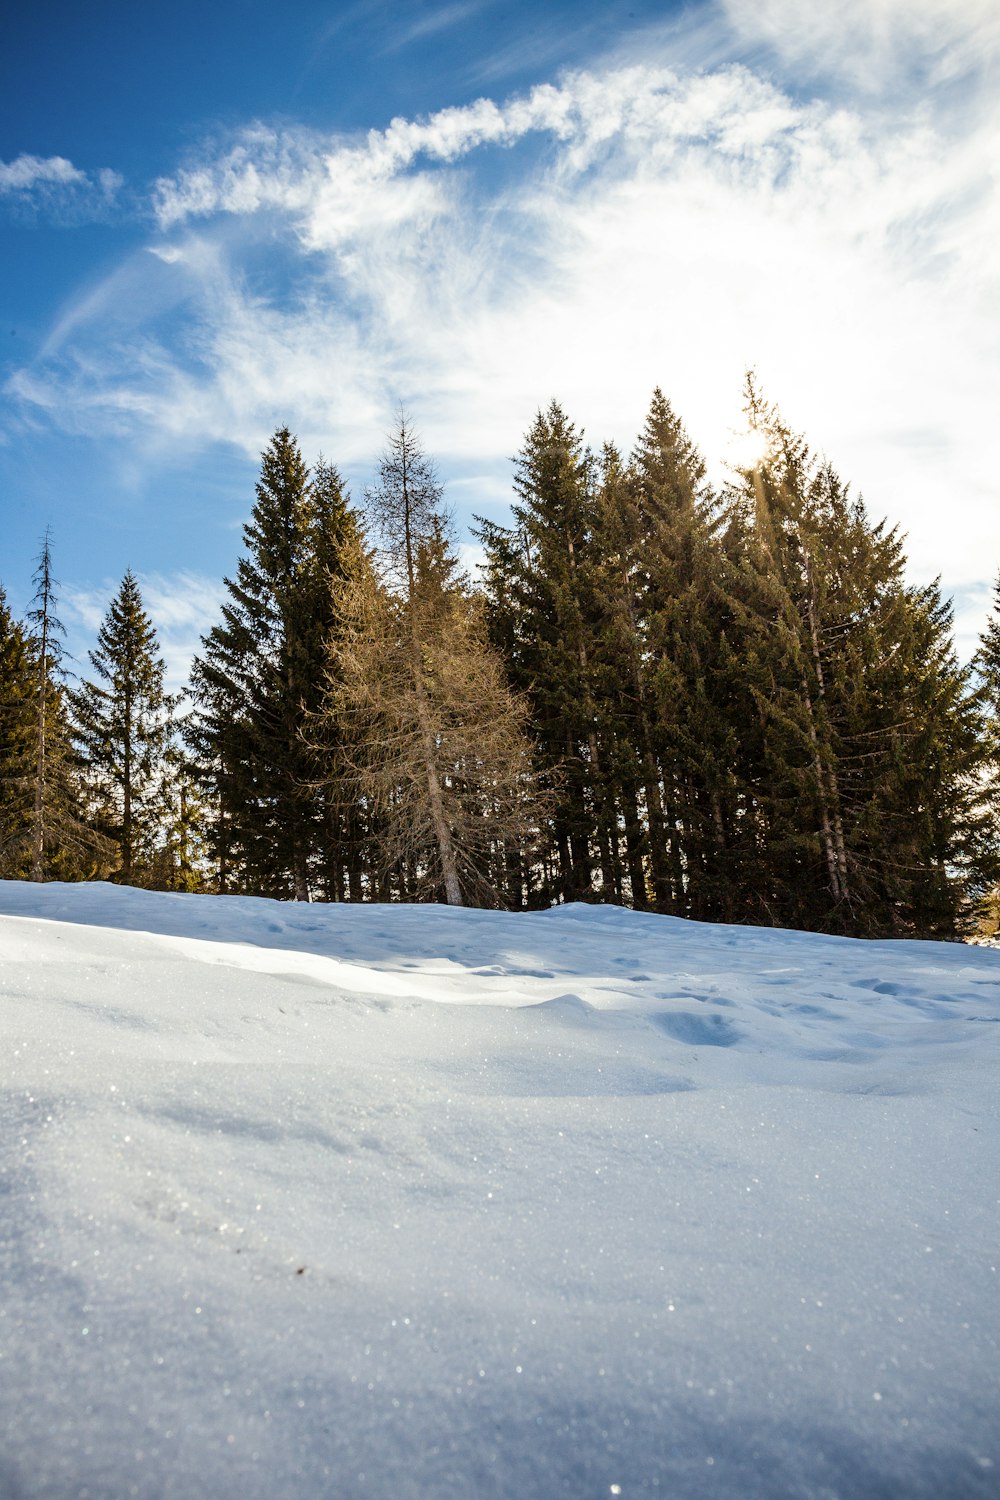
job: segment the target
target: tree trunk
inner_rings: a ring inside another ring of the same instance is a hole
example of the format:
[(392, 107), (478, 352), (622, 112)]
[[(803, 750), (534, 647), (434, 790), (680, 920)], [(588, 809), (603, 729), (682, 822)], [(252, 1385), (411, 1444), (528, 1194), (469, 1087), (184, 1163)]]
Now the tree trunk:
[(126, 695), (126, 707), (125, 742), (123, 760), (123, 814), (121, 848), (122, 865), (121, 872), (123, 884), (130, 885), (132, 881), (132, 779), (131, 756), (131, 714), (129, 702)]
[[(848, 875), (848, 864), (840, 806), (840, 796), (838, 779), (831, 755), (828, 759), (827, 772), (832, 810), (833, 840), (838, 883), (842, 899), (850, 903), (851, 897)], [(809, 587), (807, 612), (811, 647), (818, 690), (818, 696), (825, 709), (826, 697), (825, 678), (820, 647), (811, 559), (808, 549), (804, 549)]]
[(620, 882), (616, 882), (611, 843), (611, 829), (608, 811), (609, 799), (604, 785), (596, 733), (591, 729), (588, 733), (588, 746), (590, 751), (591, 783), (594, 800), (594, 819), (604, 898), (611, 895), (620, 900)]
[(831, 894), (838, 905), (844, 895), (841, 885), (827, 797), (826, 779), (815, 722), (813, 706), (806, 679), (804, 675), (801, 684), (807, 714), (820, 816), (820, 836), (829, 876)]
[(293, 853), (293, 881), (294, 897), (296, 901), (309, 902), (311, 898), (308, 882), (306, 855), (300, 846), (296, 846)]
[(464, 905), (451, 831), (447, 820), (435, 753), (434, 738), (424, 682), (413, 607), (411, 603), (412, 638), (412, 657), (411, 662), (423, 762), (423, 769), (430, 813), (440, 862), (442, 878), (447, 904), (457, 906)]
[(636, 910), (647, 910), (649, 905), (643, 858), (643, 832), (637, 804), (636, 788), (632, 784), (623, 790), (622, 804), (625, 832), (627, 863), (632, 904)]
[(666, 832), (658, 770), (653, 752), (647, 743), (643, 756), (644, 785), (649, 833), (650, 863), (656, 909), (662, 912), (671, 909), (671, 886), (666, 857)]
[(32, 856), (31, 877), (34, 882), (44, 881), (43, 859), (44, 855), (45, 801), (46, 714), (48, 678), (47, 654), (48, 644), (48, 590), (46, 585), (43, 600), (42, 636), (39, 666), (38, 717), (32, 837)]

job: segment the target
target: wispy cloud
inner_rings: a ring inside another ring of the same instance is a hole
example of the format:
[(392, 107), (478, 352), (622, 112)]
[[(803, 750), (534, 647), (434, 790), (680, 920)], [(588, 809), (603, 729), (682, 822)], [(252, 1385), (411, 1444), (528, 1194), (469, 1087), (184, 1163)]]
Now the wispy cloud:
[(454, 27), (461, 25), (481, 14), (490, 5), (490, 0), (459, 0), (459, 3), (449, 3), (437, 6), (408, 25), (402, 23), (392, 37), (391, 50), (398, 51), (417, 42), (424, 41)]
[[(1000, 465), (991, 396), (1000, 366), (1000, 345), (993, 320), (1000, 199), (992, 173), (998, 111), (981, 95), (958, 136), (942, 128), (925, 99), (894, 113), (792, 95), (745, 65), (694, 71), (646, 63), (575, 73), (502, 102), (485, 99), (349, 139), (256, 126), (155, 185), (154, 206), (161, 234), (132, 272), (140, 285), (121, 312), (119, 296), (69, 310), (44, 359), (15, 377), (11, 391), (62, 421), (127, 426), (156, 440), (231, 440), (257, 455), (276, 421), (290, 421), (305, 446), (349, 466), (376, 452), (396, 399), (407, 399), (462, 501), (477, 509), (496, 503), (510, 454), (538, 404), (557, 394), (592, 436), (630, 444), (654, 383), (663, 384), (710, 458), (724, 451), (743, 369), (753, 362), (789, 417), (865, 490), (873, 509), (905, 524), (916, 569), (974, 582), (998, 544), (991, 479)], [(261, 237), (285, 278), (278, 290), (259, 275)], [(785, 0), (768, 0), (754, 34), (767, 33)], [(726, 0), (735, 27), (752, 24), (742, 0)], [(941, 534), (943, 496), (953, 523)], [(107, 307), (118, 307), (110, 339)]]
[(10, 162), (0, 161), (0, 200), (21, 213), (44, 212), (57, 219), (73, 222), (104, 215), (112, 205), (124, 181), (119, 174), (107, 168), (88, 173), (74, 166), (72, 162), (61, 156), (43, 158), (23, 153)]
[(23, 154), (10, 163), (0, 162), (0, 193), (26, 193), (39, 184), (79, 184), (86, 181), (85, 174), (74, 167), (70, 161), (60, 156), (45, 158)]
[(764, 44), (799, 73), (812, 78), (838, 76), (857, 87), (882, 95), (909, 80), (937, 88), (972, 74), (984, 74), (995, 64), (1000, 48), (1000, 12), (993, 0), (839, 0), (836, 5), (816, 0), (721, 0), (723, 13), (740, 37)]

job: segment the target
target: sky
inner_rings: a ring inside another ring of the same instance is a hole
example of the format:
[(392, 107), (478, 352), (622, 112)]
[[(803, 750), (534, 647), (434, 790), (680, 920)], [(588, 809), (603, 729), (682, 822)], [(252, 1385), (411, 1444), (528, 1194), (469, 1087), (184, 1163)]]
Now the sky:
[(136, 572), (176, 683), (215, 613), (238, 556), (263, 447), (287, 423), (309, 461), (335, 462), (359, 504), (401, 402), (436, 462), (463, 538), (475, 514), (504, 520), (511, 498), (511, 462), (537, 410), (556, 398), (592, 443), (632, 447), (655, 385), (663, 388), (719, 481), (738, 447), (744, 370), (880, 517), (904, 529), (913, 582), (938, 576), (956, 605), (959, 652), (971, 655), (1000, 565), (1000, 340), (999, 13), (992, 0), (702, 0), (686, 5), (635, 0), (387, 0), (189, 3), (38, 3), (6, 17), (0, 86), (0, 575), (15, 615), (26, 609), (41, 536), (49, 526), (70, 650), (84, 655), (126, 568)]

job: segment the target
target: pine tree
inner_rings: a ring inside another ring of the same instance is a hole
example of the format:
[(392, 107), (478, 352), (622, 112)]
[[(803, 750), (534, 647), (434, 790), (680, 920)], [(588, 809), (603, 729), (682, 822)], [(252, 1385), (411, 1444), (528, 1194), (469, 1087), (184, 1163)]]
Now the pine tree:
[(59, 811), (53, 807), (50, 792), (53, 782), (53, 771), (61, 760), (58, 733), (53, 734), (61, 716), (62, 703), (53, 679), (61, 664), (61, 635), (65, 633), (56, 613), (55, 582), (52, 571), (50, 536), (46, 531), (34, 578), (36, 591), (28, 617), (35, 628), (36, 681), (35, 766), (31, 844), (31, 878), (38, 883), (44, 878), (43, 863), (53, 817), (59, 817)]
[(640, 589), (638, 604), (645, 685), (633, 674), (643, 706), (638, 728), (642, 749), (643, 786), (649, 823), (651, 867), (657, 907), (695, 917), (726, 917), (729, 913), (728, 824), (733, 813), (727, 769), (732, 737), (724, 700), (719, 702), (720, 650), (729, 617), (721, 600), (720, 577), (723, 566), (715, 498), (705, 479), (705, 465), (668, 400), (657, 387), (629, 465), (635, 558)]
[(57, 586), (53, 575), (50, 537), (46, 531), (34, 578), (35, 591), (24, 628), (0, 618), (4, 636), (2, 731), (3, 735), (2, 776), (3, 831), (0, 858), (9, 876), (39, 881), (104, 878), (112, 866), (113, 846), (88, 822), (85, 790), (81, 782), (79, 762), (73, 747), (67, 708), (62, 641), (63, 629), (57, 613)]
[(1000, 731), (1000, 576), (998, 576), (994, 590), (993, 606), (982, 637), (975, 664), (983, 683), (995, 731)]
[(506, 661), (511, 686), (530, 700), (536, 766), (542, 787), (551, 794), (552, 817), (550, 835), (555, 857), (547, 893), (567, 899), (615, 899), (621, 889), (614, 858), (616, 818), (604, 761), (596, 683), (597, 613), (594, 531), (596, 515), (593, 457), (558, 403), (552, 402), (545, 412), (539, 412), (515, 461), (515, 526), (509, 529), (481, 519), (479, 532), (487, 555), (486, 576), (491, 637)]
[(104, 832), (115, 842), (119, 853), (118, 879), (125, 884), (143, 884), (150, 878), (150, 865), (160, 837), (165, 805), (166, 759), (173, 735), (171, 718), (179, 700), (164, 691), (165, 661), (158, 654), (157, 634), (143, 606), (138, 580), (129, 569), (100, 627), (97, 648), (88, 654), (97, 681), (86, 680), (70, 695), (77, 738), (92, 794), (103, 811)]
[(238, 560), (236, 580), (225, 579), (230, 598), (222, 610), (223, 620), (203, 638), (204, 653), (194, 664), (194, 692), (198, 710), (192, 739), (220, 802), (217, 835), (221, 887), (309, 900), (309, 854), (313, 841), (313, 809), (304, 791), (309, 769), (299, 732), (302, 679), (304, 615), (301, 583), (308, 553), (308, 473), (291, 433), (283, 427), (264, 453), (251, 520), (243, 530), (247, 554)]
[(193, 665), (194, 714), (187, 737), (216, 810), (212, 838), (220, 888), (309, 901), (315, 888), (338, 895), (336, 867), (342, 867), (344, 852), (336, 847), (342, 833), (331, 819), (331, 802), (316, 788), (320, 770), (313, 745), (303, 729), (319, 708), (338, 577), (362, 555), (356, 525), (335, 470), (322, 463), (312, 484), (295, 438), (282, 427), (264, 452), (251, 520), (244, 529), (245, 555), (239, 559), (219, 623), (203, 639), (203, 652)]
[(554, 889), (566, 896), (590, 895), (691, 915), (724, 915), (716, 870), (725, 777), (715, 750), (725, 748), (726, 716), (709, 699), (722, 619), (718, 605), (716, 519), (702, 461), (663, 394), (656, 390), (635, 453), (627, 465), (609, 444), (596, 464), (557, 404), (539, 414), (516, 463), (515, 529), (482, 522), (493, 638), (504, 654), (513, 683), (530, 696), (538, 765), (553, 779), (556, 811), (552, 830), (559, 872)]
[(669, 907), (669, 888), (665, 871), (661, 784), (652, 742), (655, 713), (648, 670), (648, 625), (643, 531), (632, 474), (613, 445), (603, 446), (597, 478), (594, 534), (597, 545), (595, 603), (594, 689), (604, 747), (601, 766), (607, 777), (603, 795), (620, 811), (625, 853), (623, 862), (616, 828), (612, 832), (612, 856), (616, 882), (616, 899), (628, 898), (638, 910), (658, 903)]
[(23, 878), (30, 872), (30, 850), (36, 768), (37, 686), (29, 645), (22, 627), (12, 619), (3, 591), (0, 587), (0, 878)]
[(152, 889), (196, 893), (211, 891), (209, 833), (212, 814), (200, 787), (196, 768), (175, 738), (164, 755), (161, 787), (162, 805), (159, 841), (144, 873), (144, 882)]
[(359, 800), (373, 810), (384, 870), (395, 870), (401, 895), (442, 894), (447, 904), (492, 903), (501, 898), (507, 881), (506, 856), (510, 840), (523, 844), (534, 814), (529, 744), (523, 733), (524, 708), (505, 687), (501, 663), (487, 643), (481, 608), (460, 575), (448, 534), (441, 489), (404, 413), (381, 460), (379, 485), (368, 493), (368, 508), (380, 541), (384, 580), (369, 572), (343, 596), (344, 629), (331, 650), (328, 714), (342, 730), (343, 764), (358, 790)]
[(959, 663), (954, 647), (952, 606), (941, 597), (938, 581), (923, 587), (905, 589), (904, 625), (881, 698), (883, 722), (890, 725), (890, 756), (883, 751), (882, 764), (888, 761), (889, 774), (873, 782), (871, 805), (884, 829), (869, 846), (874, 875), (872, 897), (881, 897), (882, 916), (875, 898), (867, 903), (881, 930), (949, 938), (968, 932), (979, 900), (998, 878), (997, 830), (990, 811), (997, 793), (984, 691), (973, 684), (971, 670)]
[(351, 508), (339, 471), (320, 456), (312, 475), (311, 547), (304, 580), (310, 597), (304, 613), (307, 631), (304, 643), (303, 678), (308, 680), (308, 691), (303, 701), (320, 817), (318, 876), (327, 900), (359, 900), (376, 893), (371, 878), (377, 859), (370, 811), (358, 797), (351, 781), (330, 774), (342, 761), (335, 719), (323, 713), (323, 704), (336, 642), (342, 631), (342, 597), (355, 579), (368, 579), (371, 562), (357, 513)]
[(983, 762), (980, 703), (953, 655), (950, 613), (936, 590), (907, 587), (898, 534), (870, 524), (861, 501), (853, 502), (832, 467), (817, 462), (748, 378), (745, 411), (766, 442), (763, 458), (728, 487), (730, 539), (738, 539), (727, 583), (740, 650), (733, 674), (733, 699), (741, 725), (736, 768), (748, 912), (781, 925), (822, 928), (848, 933), (954, 936), (961, 924), (964, 895), (982, 883), (990, 861), (978, 787)]
[[(973, 666), (980, 680), (985, 712), (985, 731), (989, 754), (989, 775), (987, 779), (987, 790), (991, 811), (991, 829), (994, 840), (1000, 840), (1000, 575), (995, 584), (993, 604)], [(984, 935), (995, 937), (1000, 928), (1000, 886), (992, 882), (982, 899), (981, 930)]]

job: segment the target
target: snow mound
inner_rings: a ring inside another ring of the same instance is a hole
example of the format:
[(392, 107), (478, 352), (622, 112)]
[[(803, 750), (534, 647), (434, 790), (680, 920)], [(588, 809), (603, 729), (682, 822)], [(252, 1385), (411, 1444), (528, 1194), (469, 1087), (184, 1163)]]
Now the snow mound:
[(699, 1497), (991, 1497), (1000, 1494), (997, 1434), (1000, 953), (961, 945), (855, 942), (799, 933), (701, 925), (600, 906), (518, 915), (428, 907), (293, 906), (248, 898), (173, 896), (108, 887), (0, 883), (0, 1278), (0, 1497), (322, 1498)]

